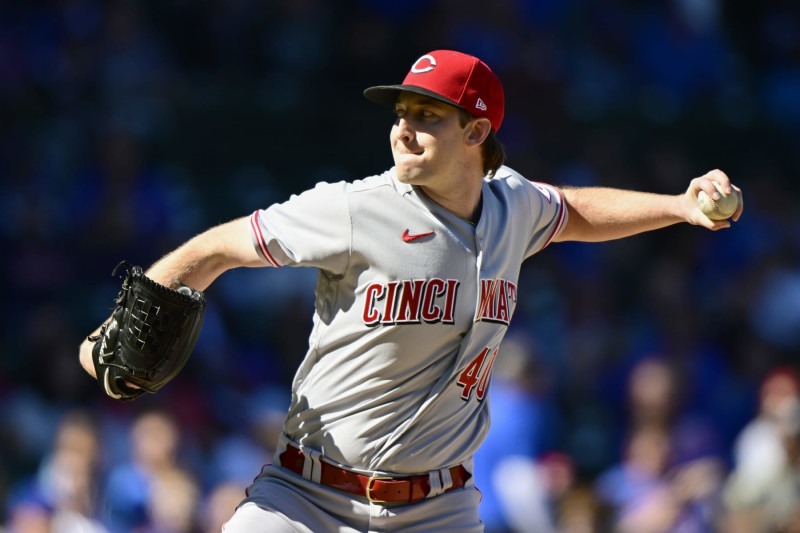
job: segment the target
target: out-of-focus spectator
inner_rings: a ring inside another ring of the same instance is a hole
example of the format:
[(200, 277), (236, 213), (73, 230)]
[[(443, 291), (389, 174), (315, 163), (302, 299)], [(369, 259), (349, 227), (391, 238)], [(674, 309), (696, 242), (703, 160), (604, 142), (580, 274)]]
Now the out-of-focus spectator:
[(714, 532), (719, 514), (719, 493), (726, 471), (725, 456), (718, 429), (707, 417), (691, 413), (678, 401), (681, 396), (681, 375), (675, 367), (675, 363), (662, 356), (651, 355), (638, 360), (627, 378), (627, 438), (621, 460), (598, 477), (595, 486), (598, 498), (609, 512), (610, 527), (621, 533), (662, 533), (682, 531)]
[(597, 496), (590, 486), (579, 484), (569, 489), (562, 497), (557, 510), (558, 533), (603, 533), (606, 529), (606, 520)]
[(147, 504), (147, 524), (143, 527), (134, 529), (134, 533), (200, 533), (200, 510), (199, 506), (201, 493), (200, 488), (192, 477), (185, 471), (179, 468), (175, 468), (158, 472), (153, 480)]
[[(552, 443), (549, 439), (557, 426), (557, 414), (547, 398), (550, 377), (537, 359), (534, 346), (524, 335), (512, 335), (504, 343), (493, 364), (490, 398), (492, 409), (492, 426), (484, 444), (475, 455), (475, 482), (482, 495), (480, 506), (481, 518), (487, 533), (501, 533), (505, 531), (518, 531), (514, 518), (521, 513), (529, 514), (532, 506), (546, 512), (541, 517), (540, 528), (547, 521), (549, 496), (543, 486), (541, 490), (505, 490), (522, 484), (533, 487), (541, 485), (536, 460)], [(508, 477), (509, 470), (518, 469), (525, 473)], [(516, 479), (513, 484), (502, 479)], [(528, 520), (529, 527), (534, 520)]]
[(162, 475), (171, 475), (180, 468), (176, 461), (180, 435), (174, 419), (163, 411), (154, 410), (142, 413), (134, 420), (130, 430), (130, 457), (123, 463), (113, 466), (110, 470), (104, 496), (106, 507), (102, 516), (104, 522), (112, 532), (126, 533), (138, 528), (147, 527), (149, 520), (147, 512), (153, 497), (153, 493)]
[(628, 394), (627, 403), (629, 414), (628, 426), (633, 428), (648, 427), (653, 427), (665, 430), (671, 426), (675, 415), (677, 397), (677, 386), (675, 373), (665, 358), (657, 356), (647, 356), (635, 365), (628, 380), (627, 390)]
[(213, 487), (203, 504), (202, 519), (204, 525), (203, 529), (204, 533), (219, 533), (222, 529), (223, 525), (230, 519), (238, 505), (243, 499), (245, 495), (245, 485), (240, 485), (235, 483), (227, 482)]
[(677, 510), (676, 519), (668, 531), (676, 533), (684, 532), (707, 533), (714, 533), (718, 531), (721, 512), (721, 490), (727, 471), (724, 448), (718, 430), (712, 421), (703, 416), (689, 414), (685, 416), (676, 423), (671, 432), (671, 440), (669, 466), (667, 473), (670, 489), (670, 495)]
[(57, 434), (53, 454), (45, 462), (40, 472), (40, 480), (50, 501), (54, 502), (56, 508), (77, 512), (92, 517), (96, 511), (98, 483), (98, 470), (102, 450), (99, 441), (95, 425), (87, 413), (68, 413), (62, 421)]
[(9, 510), (9, 518), (6, 525), (6, 531), (9, 533), (53, 533), (52, 527), (52, 512), (46, 505), (36, 502), (28, 501), (17, 504)]
[[(536, 459), (524, 456), (508, 456), (499, 461), (492, 474), (493, 490), (497, 495), (499, 506), (503, 513), (505, 528), (501, 529), (487, 527), (487, 533), (494, 531), (506, 531), (516, 533), (554, 533), (563, 531), (565, 517), (563, 507), (565, 499), (575, 485), (575, 468), (572, 459), (563, 453), (549, 452)], [(576, 508), (569, 510), (571, 524), (577, 524)]]
[(782, 367), (774, 370), (762, 381), (759, 411), (753, 419), (742, 431), (734, 444), (734, 468), (726, 482), (724, 496), (726, 509), (725, 522), (726, 531), (733, 533), (766, 533), (776, 531), (800, 531), (800, 379), (794, 370)]
[(73, 411), (65, 414), (59, 424), (50, 453), (44, 457), (35, 477), (21, 484), (18, 495), (12, 501), (9, 512), (11, 516), (9, 528), (23, 532), (34, 527), (31, 521), (47, 523), (47, 531), (54, 533), (68, 533), (78, 531), (89, 533), (102, 533), (106, 531), (95, 518), (100, 496), (99, 492), (101, 449), (95, 424), (88, 413)]
[(610, 528), (619, 533), (674, 533), (686, 531), (701, 533), (712, 533), (716, 531), (720, 514), (719, 495), (725, 472), (724, 458), (717, 433), (709, 421), (687, 416), (670, 429), (647, 426), (639, 427), (631, 437), (624, 460), (599, 477), (596, 488), (599, 499), (610, 509)]
[[(635, 531), (646, 523), (650, 528), (669, 523), (674, 519), (674, 511), (661, 505), (667, 499), (668, 489), (665, 477), (670, 449), (668, 428), (650, 425), (644, 425), (634, 428), (628, 439), (621, 461), (604, 472), (598, 477), (595, 487), (599, 500), (609, 509), (614, 527), (627, 531)], [(643, 533), (649, 530), (641, 529)]]

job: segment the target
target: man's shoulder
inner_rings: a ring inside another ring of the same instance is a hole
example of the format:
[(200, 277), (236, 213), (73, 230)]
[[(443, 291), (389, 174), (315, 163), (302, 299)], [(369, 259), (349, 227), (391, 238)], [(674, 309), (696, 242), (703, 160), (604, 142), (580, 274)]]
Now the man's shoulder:
[(504, 185), (512, 188), (520, 185), (521, 184), (532, 186), (538, 189), (540, 189), (542, 185), (550, 188), (556, 188), (549, 183), (537, 180), (527, 178), (515, 170), (507, 166), (503, 165), (491, 176), (484, 179), (492, 185)]
[(347, 183), (349, 192), (367, 192), (386, 187), (389, 187), (398, 190), (407, 186), (397, 181), (394, 172), (394, 167), (383, 172)]
[(495, 190), (502, 189), (514, 189), (523, 186), (531, 185), (532, 182), (510, 167), (503, 165), (492, 175), (484, 178), (490, 187)]
[(529, 197), (542, 197), (549, 203), (561, 196), (560, 195), (557, 188), (547, 183), (531, 180), (525, 177), (518, 172), (503, 164), (493, 176), (486, 178), (486, 182), (490, 189), (498, 195), (510, 198), (518, 198), (525, 195), (519, 195), (520, 190), (527, 191)]
[(308, 193), (323, 194), (349, 193), (367, 191), (386, 186), (394, 186), (392, 170), (390, 169), (382, 173), (358, 179), (349, 180), (345, 179), (337, 181), (329, 180), (323, 180), (318, 182), (312, 187), (304, 192)]
[(327, 180), (324, 179), (316, 183), (312, 189), (328, 189), (335, 188), (350, 192), (362, 190), (367, 190), (386, 185), (394, 186), (395, 180), (393, 167), (381, 173), (357, 179)]

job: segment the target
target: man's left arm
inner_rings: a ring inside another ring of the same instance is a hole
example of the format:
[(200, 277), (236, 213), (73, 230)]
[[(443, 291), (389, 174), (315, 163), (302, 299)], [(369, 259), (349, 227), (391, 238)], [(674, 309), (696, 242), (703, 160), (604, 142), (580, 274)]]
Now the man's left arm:
[[(561, 188), (569, 215), (567, 225), (553, 240), (558, 241), (576, 241), (597, 242), (617, 239), (683, 222), (705, 227), (714, 231), (731, 226), (730, 220), (712, 220), (705, 216), (699, 208), (697, 197), (701, 190), (718, 200), (719, 194), (714, 185), (715, 181), (727, 195), (735, 190), (742, 192), (731, 183), (727, 175), (719, 170), (713, 170), (703, 176), (693, 179), (684, 193), (680, 195), (667, 195), (599, 187)], [(737, 222), (742, 213), (743, 207), (742, 202), (730, 219)]]

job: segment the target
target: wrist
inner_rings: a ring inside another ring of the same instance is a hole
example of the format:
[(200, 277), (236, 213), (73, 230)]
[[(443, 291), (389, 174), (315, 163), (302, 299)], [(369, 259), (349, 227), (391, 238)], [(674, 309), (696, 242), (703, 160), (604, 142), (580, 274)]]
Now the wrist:
[(92, 357), (92, 350), (95, 344), (87, 339), (83, 341), (80, 347), (79, 354), (79, 360), (81, 365), (87, 373), (96, 379), (96, 373)]

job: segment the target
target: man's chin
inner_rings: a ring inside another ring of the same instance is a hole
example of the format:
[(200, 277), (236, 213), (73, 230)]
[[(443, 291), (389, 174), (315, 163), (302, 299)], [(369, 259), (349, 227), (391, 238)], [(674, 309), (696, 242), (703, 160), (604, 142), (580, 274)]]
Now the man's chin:
[(395, 173), (398, 180), (403, 183), (410, 184), (414, 184), (420, 181), (424, 174), (420, 168), (416, 167), (410, 167), (403, 165), (397, 165), (395, 168)]

